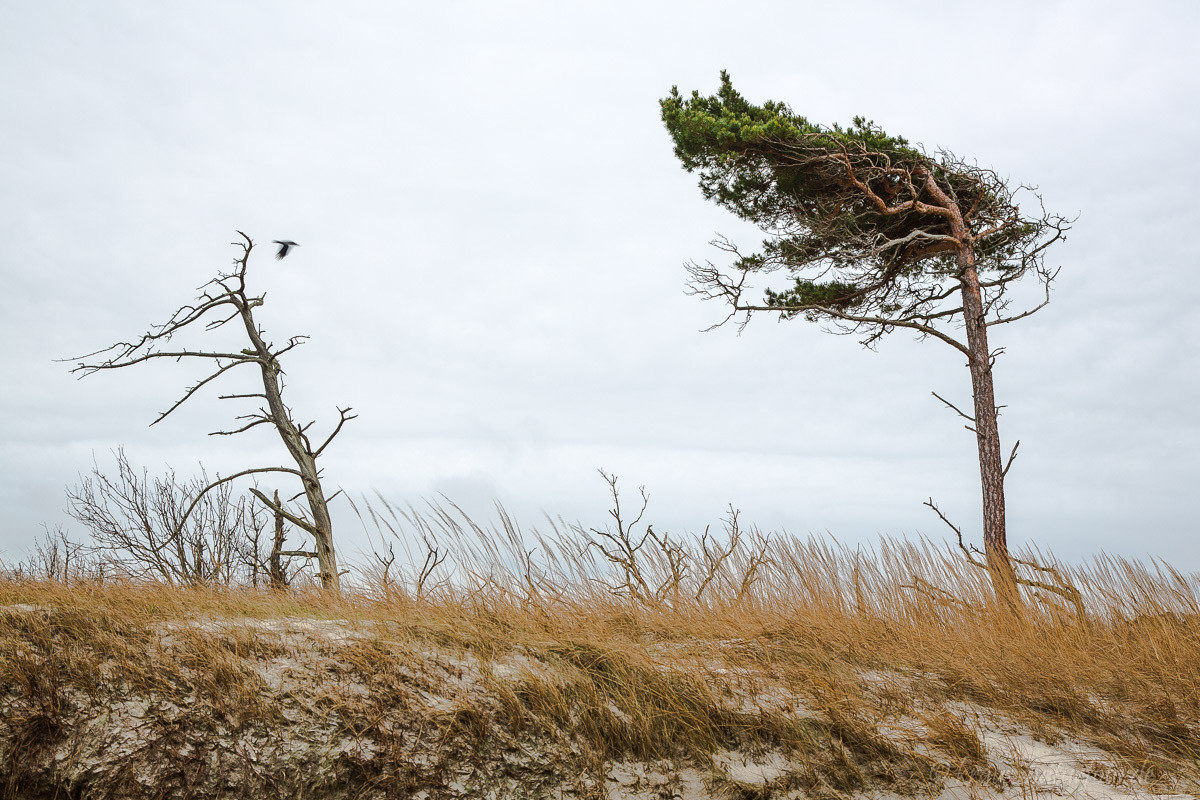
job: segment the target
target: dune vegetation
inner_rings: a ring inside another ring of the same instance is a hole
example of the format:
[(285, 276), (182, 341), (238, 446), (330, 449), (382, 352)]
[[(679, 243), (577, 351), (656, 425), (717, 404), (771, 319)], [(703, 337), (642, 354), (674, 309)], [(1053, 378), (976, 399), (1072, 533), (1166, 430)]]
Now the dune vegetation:
[[(127, 577), (64, 575), (49, 581), (12, 568), (0, 583), (0, 791), (6, 797), (462, 797), (831, 798), (862, 794), (980, 797), (1196, 795), (1200, 790), (1200, 615), (1197, 576), (1101, 554), (1085, 564), (1063, 564), (1033, 551), (1017, 554), (1031, 572), (1077, 591), (1078, 602), (1026, 585), (1019, 616), (996, 604), (986, 570), (970, 564), (956, 545), (882, 538), (869, 548), (747, 529), (732, 511), (720, 532), (694, 537), (666, 535), (616, 512), (605, 529), (555, 523), (526, 531), (503, 512), (494, 524), (478, 525), (453, 505), (400, 510), (382, 505), (361, 514), (387, 546), (345, 579), (340, 597), (313, 587), (179, 586)], [(1053, 755), (1056, 772), (1034, 762), (1037, 753)], [(423, 543), (423, 551), (395, 553), (403, 541)]]

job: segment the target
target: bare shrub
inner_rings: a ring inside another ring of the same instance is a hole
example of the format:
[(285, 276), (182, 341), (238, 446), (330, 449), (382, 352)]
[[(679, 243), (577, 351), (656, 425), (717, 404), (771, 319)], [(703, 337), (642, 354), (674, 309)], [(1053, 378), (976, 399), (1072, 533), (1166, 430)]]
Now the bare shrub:
[(75, 486), (68, 490), (68, 513), (90, 531), (97, 551), (131, 577), (155, 579), (182, 585), (227, 585), (255, 575), (263, 559), (257, 547), (267, 516), (247, 497), (234, 497), (228, 482), (202, 494), (210, 482), (205, 474), (181, 481), (173, 470), (153, 478), (144, 467), (139, 473), (122, 450), (115, 452), (116, 468), (112, 474), (97, 465)]
[(547, 517), (545, 527), (524, 530), (502, 506), (496, 504), (497, 522), (482, 526), (449, 499), (427, 503), (425, 508), (397, 507), (381, 497), (352, 504), (371, 542), (370, 560), (364, 569), (368, 584), (385, 596), (402, 595), (424, 600), (431, 592), (458, 591), (472, 597), (501, 595), (516, 598), (527, 605), (578, 592), (584, 587), (648, 606), (746, 602), (772, 566), (771, 539), (756, 528), (746, 529), (740, 524), (738, 511), (731, 506), (722, 521), (721, 535), (707, 529), (698, 537), (657, 531), (644, 520), (650, 497), (643, 487), (639, 490), (640, 506), (632, 516), (622, 505), (618, 477), (600, 470), (611, 500), (609, 525), (599, 528)]
[(96, 581), (104, 579), (109, 566), (106, 562), (83, 543), (71, 539), (66, 530), (60, 526), (51, 529), (47, 527), (41, 535), (35, 539), (32, 551), (26, 560), (8, 566), (0, 560), (0, 578), (17, 581), (26, 580), (54, 582), (68, 585), (81, 581)]

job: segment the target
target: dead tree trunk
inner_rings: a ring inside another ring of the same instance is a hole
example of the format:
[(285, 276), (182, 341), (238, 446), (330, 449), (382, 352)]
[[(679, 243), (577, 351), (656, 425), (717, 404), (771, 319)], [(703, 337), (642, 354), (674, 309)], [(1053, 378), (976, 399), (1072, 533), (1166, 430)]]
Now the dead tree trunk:
[[(282, 562), (282, 552), (285, 539), (285, 520), (280, 511), (276, 510), (274, 514), (274, 534), (268, 564), (269, 583), (272, 590), (282, 590), (287, 588), (288, 582), (286, 572)], [(282, 508), (279, 493), (276, 489), (273, 497), (277, 510)]]
[[(300, 525), (314, 537), (320, 578), (324, 587), (338, 592), (340, 586), (339, 572), (333, 541), (332, 524), (316, 461), (324, 445), (314, 450), (304, 431), (293, 419), (282, 398), (282, 367), (263, 337), (253, 317), (253, 303), (237, 303), (238, 313), (242, 320), (260, 368), (264, 390), (263, 396), (269, 410), (266, 416), (277, 431), (286, 448), (296, 464), (311, 516), (311, 523)], [(276, 499), (273, 503), (255, 491), (258, 496), (278, 513), (283, 513), (283, 506)], [(346, 415), (343, 411), (343, 419), (338, 425), (339, 430)]]

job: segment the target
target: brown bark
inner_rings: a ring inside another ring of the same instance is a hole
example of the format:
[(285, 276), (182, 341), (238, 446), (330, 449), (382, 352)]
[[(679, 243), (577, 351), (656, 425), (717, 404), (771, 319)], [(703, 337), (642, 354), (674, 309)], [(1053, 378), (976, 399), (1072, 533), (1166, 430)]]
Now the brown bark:
[(969, 358), (969, 366), (974, 404), (974, 428), (977, 439), (982, 494), (983, 534), (987, 566), (997, 599), (1004, 608), (1016, 612), (1020, 606), (1019, 590), (1007, 547), (1003, 464), (999, 436), (990, 351), (988, 344), (982, 295), (973, 246), (965, 242), (957, 252)]
[(974, 408), (974, 430), (976, 434), (981, 481), (983, 528), (986, 563), (996, 598), (1001, 607), (1013, 613), (1019, 613), (1021, 602), (1018, 583), (1007, 546), (1004, 483), (1005, 472), (1002, 460), (993, 382), (991, 353), (987, 338), (987, 326), (981, 286), (976, 264), (975, 243), (959, 206), (937, 184), (932, 175), (925, 172), (924, 186), (944, 208), (958, 244), (956, 251)]
[(327, 502), (319, 478), (315, 454), (308, 448), (301, 432), (293, 421), (282, 399), (280, 383), (281, 366), (260, 334), (252, 315), (252, 305), (244, 304), (239, 306), (239, 311), (248, 335), (258, 354), (264, 389), (271, 421), (297, 466), (312, 518), (310, 530), (315, 541), (319, 573), (323, 588), (335, 592), (340, 592), (340, 578), (333, 542), (332, 525)]
[[(281, 512), (277, 509), (274, 513), (274, 533), (271, 552), (269, 559), (269, 575), (270, 587), (274, 590), (284, 590), (288, 584), (286, 573), (282, 563), (282, 551), (285, 539), (284, 524), (285, 520)], [(278, 509), (282, 507), (279, 492), (275, 489), (274, 500)]]

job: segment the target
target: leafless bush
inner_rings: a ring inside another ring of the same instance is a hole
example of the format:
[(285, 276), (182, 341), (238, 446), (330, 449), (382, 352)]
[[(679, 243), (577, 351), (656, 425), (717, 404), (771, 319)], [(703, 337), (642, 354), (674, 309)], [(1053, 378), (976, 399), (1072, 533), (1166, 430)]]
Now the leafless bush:
[(32, 551), (26, 560), (8, 566), (0, 561), (0, 577), (11, 580), (28, 580), (57, 582), (67, 586), (79, 581), (101, 581), (113, 571), (107, 561), (90, 550), (85, 544), (71, 539), (65, 529), (59, 526), (52, 529), (48, 528), (35, 540)]
[(35, 543), (34, 551), (29, 563), (34, 577), (43, 580), (51, 580), (69, 584), (73, 577), (77, 576), (86, 557), (83, 545), (70, 539), (62, 528), (57, 528), (52, 531), (48, 529)]
[[(435, 521), (431, 521), (414, 508), (398, 509), (380, 496), (377, 505), (365, 500), (362, 508), (351, 499), (350, 504), (364, 526), (371, 544), (371, 562), (365, 569), (367, 582), (386, 597), (405, 596), (418, 600), (426, 600), (431, 593), (447, 586), (447, 577), (437, 573), (449, 556), (449, 549), (438, 536), (442, 521), (437, 518), (437, 507), (433, 508)], [(421, 553), (418, 557), (414, 552), (415, 545), (405, 531), (414, 531), (420, 541)], [(397, 566), (396, 544), (401, 546), (405, 561)]]
[(197, 477), (182, 482), (171, 469), (161, 477), (151, 477), (145, 468), (139, 473), (122, 450), (116, 452), (116, 471), (112, 475), (97, 465), (75, 486), (68, 490), (68, 513), (86, 527), (94, 539), (96, 551), (134, 578), (150, 578), (183, 585), (228, 585), (240, 579), (256, 577), (264, 558), (257, 546), (266, 523), (266, 513), (247, 497), (235, 498), (227, 482), (204, 494), (200, 492), (211, 483), (203, 472)]
[(523, 530), (503, 507), (497, 504), (498, 522), (481, 526), (459, 507), (444, 497), (423, 509), (395, 507), (382, 497), (353, 504), (372, 545), (364, 572), (367, 583), (385, 597), (400, 596), (423, 600), (440, 593), (475, 599), (505, 596), (525, 606), (578, 599), (582, 586), (645, 606), (707, 605), (748, 599), (773, 566), (770, 537), (753, 528), (747, 531), (739, 524), (739, 512), (731, 506), (722, 522), (723, 535), (707, 528), (700, 537), (660, 532), (644, 521), (650, 495), (642, 487), (638, 509), (633, 515), (623, 506), (617, 476), (599, 470), (611, 496), (610, 523), (601, 528), (547, 518), (548, 528)]
[[(634, 529), (641, 523), (649, 503), (649, 497), (644, 486), (639, 488), (641, 506), (633, 520), (623, 516), (617, 477), (600, 469), (600, 475), (608, 484), (613, 506), (608, 512), (616, 528), (609, 527), (588, 529), (591, 536), (588, 546), (597, 550), (617, 571), (617, 583), (610, 588), (614, 594), (624, 595), (640, 602), (659, 601), (677, 587), (685, 575), (682, 555), (671, 538), (656, 535), (648, 522), (639, 539)], [(653, 576), (646, 574), (651, 555), (657, 547), (671, 571), (652, 587)], [(650, 554), (643, 552), (649, 542), (651, 546)]]
[[(628, 521), (622, 511), (617, 477), (600, 469), (600, 475), (608, 485), (613, 504), (608, 512), (614, 523), (605, 529), (589, 528), (587, 548), (597, 550), (615, 570), (615, 579), (609, 587), (611, 592), (650, 605), (666, 603), (677, 605), (685, 598), (701, 605), (712, 595), (744, 601), (761, 577), (763, 568), (771, 563), (768, 554), (770, 539), (755, 528), (747, 532), (739, 525), (739, 511), (731, 506), (722, 522), (724, 537), (711, 533), (708, 527), (698, 539), (657, 532), (649, 523), (640, 537), (633, 530), (644, 517), (650, 499), (644, 487), (640, 488), (641, 505), (635, 519)], [(575, 533), (585, 533), (576, 527)]]

